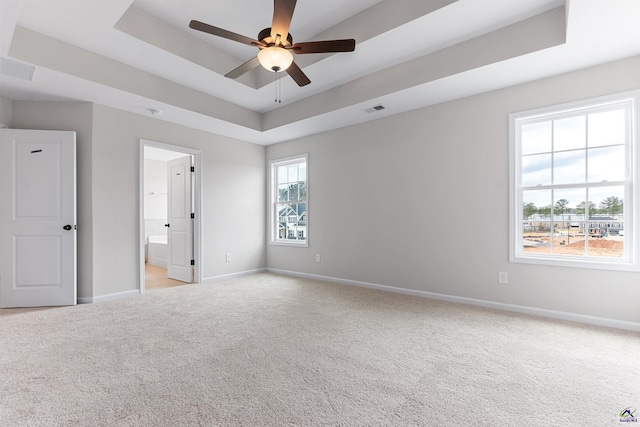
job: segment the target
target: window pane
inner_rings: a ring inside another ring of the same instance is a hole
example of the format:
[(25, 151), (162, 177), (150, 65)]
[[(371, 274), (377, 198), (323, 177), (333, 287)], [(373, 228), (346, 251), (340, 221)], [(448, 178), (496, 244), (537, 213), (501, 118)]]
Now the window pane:
[(625, 179), (625, 146), (614, 146), (612, 147), (597, 148), (587, 150), (588, 154), (588, 178), (589, 182), (620, 181)]
[(299, 200), (302, 201), (306, 200), (307, 196), (307, 188), (306, 183), (305, 181), (301, 181), (300, 183), (299, 181)]
[(551, 152), (552, 148), (551, 142), (552, 138), (551, 127), (552, 123), (551, 121), (522, 125), (521, 144), (522, 155), (525, 155)]
[(609, 232), (606, 223), (590, 223), (589, 227), (592, 232), (588, 235), (587, 250), (587, 255), (593, 257), (620, 258), (624, 257), (624, 236), (613, 236), (613, 232)]
[(298, 183), (294, 183), (296, 184), (289, 184), (289, 201), (297, 201), (298, 199)]
[(625, 134), (626, 118), (624, 109), (591, 114), (588, 117), (588, 143), (589, 147), (623, 144), (625, 143)]
[(553, 159), (554, 170), (553, 177), (553, 184), (560, 184), (584, 183), (586, 174), (585, 165), (585, 150), (575, 150), (571, 151), (567, 151), (554, 154)]
[(299, 219), (297, 223), (298, 237), (298, 239), (302, 240), (306, 239), (306, 224), (307, 226), (305, 209), (303, 208), (303, 204), (300, 204), (298, 210), (300, 214)]
[(286, 181), (290, 183), (299, 181), (298, 180), (298, 164), (293, 164), (288, 166), (288, 181)]
[(523, 206), (532, 206), (534, 211), (530, 215), (529, 219), (533, 220), (542, 219), (549, 219), (548, 216), (551, 212), (550, 208), (552, 201), (551, 190), (528, 190), (523, 192)]
[(590, 205), (595, 206), (595, 211), (589, 216), (588, 231), (589, 240), (588, 238), (587, 252), (589, 256), (599, 257), (618, 258), (624, 257), (624, 186), (605, 187), (593, 188), (589, 190)]
[(584, 213), (579, 215), (577, 206), (584, 206), (586, 198), (586, 188), (580, 188), (576, 189), (570, 189), (554, 190), (554, 240), (553, 251), (555, 254), (572, 255), (584, 255), (584, 234), (580, 227), (582, 222), (585, 220)]
[(534, 253), (550, 253), (550, 238), (551, 224), (550, 220), (551, 208), (551, 190), (530, 190), (528, 191), (523, 191), (523, 225), (522, 229), (523, 233), (523, 251)]
[(616, 258), (624, 257), (624, 186), (612, 186), (610, 187), (591, 188), (589, 192), (590, 205), (595, 206), (595, 211), (589, 216), (588, 231), (589, 240), (588, 238), (587, 252), (589, 256)]
[(551, 184), (551, 154), (543, 154), (539, 155), (522, 156), (522, 187), (532, 187), (540, 185), (547, 185)]
[(299, 178), (298, 176), (299, 181), (306, 181), (306, 163), (302, 162), (304, 163), (299, 163)]
[(297, 224), (295, 223), (287, 223), (287, 239), (293, 240), (297, 240)]
[(554, 120), (553, 125), (554, 132), (553, 141), (553, 150), (556, 151), (568, 150), (586, 147), (586, 133), (585, 129), (586, 120), (585, 116), (579, 116), (564, 119)]
[(278, 167), (277, 168), (277, 183), (280, 184), (286, 183), (288, 182), (287, 175), (287, 167), (285, 166), (280, 166)]
[(286, 221), (286, 218), (288, 214), (288, 205), (286, 204), (277, 204), (277, 210), (280, 221)]
[(283, 204), (276, 204), (277, 218), (277, 238), (286, 238), (286, 233), (287, 211), (287, 205)]
[(592, 214), (589, 219), (592, 220), (596, 216), (600, 219), (603, 217), (609, 217), (610, 219), (621, 220), (624, 218), (624, 186), (612, 186), (610, 187), (605, 187), (593, 188), (589, 190), (589, 197), (590, 201), (596, 209), (593, 216)]
[(288, 201), (289, 199), (289, 187), (287, 184), (283, 184), (278, 186), (278, 202), (284, 201)]
[(527, 253), (544, 254), (551, 254), (550, 232), (551, 228), (549, 221), (534, 221), (532, 222), (523, 224), (523, 240), (522, 238), (523, 251)]

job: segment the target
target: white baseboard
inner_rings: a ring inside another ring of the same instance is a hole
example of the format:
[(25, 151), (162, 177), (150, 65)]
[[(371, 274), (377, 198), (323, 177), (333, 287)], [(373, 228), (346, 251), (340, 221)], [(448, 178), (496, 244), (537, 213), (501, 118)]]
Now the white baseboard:
[(205, 278), (200, 282), (203, 284), (210, 284), (222, 280), (254, 274), (260, 273), (267, 272), (267, 268), (259, 268), (261, 269), (256, 269), (233, 273), (215, 276)]
[(110, 301), (140, 295), (140, 291), (138, 289), (116, 293), (110, 294), (94, 297), (79, 297), (77, 301), (80, 304), (94, 303)]
[[(79, 304), (83, 304), (103, 302), (140, 295), (140, 289), (127, 291), (94, 297), (80, 297), (76, 300)], [(203, 284), (210, 284), (222, 280), (237, 277), (266, 272), (267, 268), (262, 268), (260, 269), (256, 269), (234, 273), (205, 278), (200, 282)]]
[(429, 292), (358, 281), (292, 271), (268, 268), (268, 272), (279, 274), (321, 280), (336, 283), (380, 290), (434, 299), (471, 305), (544, 317), (595, 325), (640, 332), (640, 323), (626, 321), (552, 310), (489, 301)]

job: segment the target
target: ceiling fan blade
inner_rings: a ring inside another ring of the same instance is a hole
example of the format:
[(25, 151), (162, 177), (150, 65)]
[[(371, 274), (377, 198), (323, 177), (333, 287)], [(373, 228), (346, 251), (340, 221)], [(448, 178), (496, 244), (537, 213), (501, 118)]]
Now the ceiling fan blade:
[(257, 57), (255, 57), (224, 75), (227, 77), (232, 79), (235, 79), (241, 76), (247, 72), (260, 65)]
[(261, 42), (251, 38), (244, 36), (198, 21), (192, 20), (189, 25), (190, 28), (207, 33), (242, 43), (254, 46), (258, 46), (261, 45)]
[(353, 52), (355, 49), (355, 39), (344, 39), (342, 40), (316, 41), (297, 43), (293, 45), (291, 49), (294, 53), (299, 54), (324, 53), (341, 52)]
[(311, 82), (304, 72), (303, 72), (295, 62), (291, 62), (293, 63), (285, 70), (297, 84), (301, 87), (311, 83)]
[(275, 41), (277, 35), (280, 35), (283, 42), (286, 42), (290, 25), (295, 8), (297, 0), (274, 0), (274, 11), (271, 29), (271, 36)]

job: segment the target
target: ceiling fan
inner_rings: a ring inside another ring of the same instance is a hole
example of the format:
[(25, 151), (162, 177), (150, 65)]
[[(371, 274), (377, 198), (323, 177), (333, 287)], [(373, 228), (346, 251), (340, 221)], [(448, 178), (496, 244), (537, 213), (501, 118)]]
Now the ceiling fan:
[(292, 53), (299, 54), (346, 52), (355, 51), (355, 39), (348, 39), (304, 42), (294, 44), (289, 29), (297, 0), (274, 0), (274, 9), (272, 26), (259, 32), (257, 40), (234, 33), (193, 19), (189, 24), (190, 28), (235, 41), (257, 47), (259, 51), (258, 55), (225, 75), (225, 77), (235, 79), (256, 67), (260, 65), (270, 71), (277, 72), (286, 71), (299, 86), (304, 86), (310, 83), (309, 79), (294, 61)]

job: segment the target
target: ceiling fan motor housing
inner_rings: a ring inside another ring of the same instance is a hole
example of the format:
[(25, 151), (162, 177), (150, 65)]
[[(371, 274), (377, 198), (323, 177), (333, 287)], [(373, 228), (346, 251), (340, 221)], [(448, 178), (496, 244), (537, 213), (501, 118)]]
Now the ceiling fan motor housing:
[[(275, 40), (271, 36), (271, 28), (266, 28), (259, 32), (257, 39), (263, 43), (268, 46), (275, 45)], [(292, 34), (288, 33), (286, 41), (281, 40), (280, 45), (283, 47), (288, 47), (293, 45)]]

